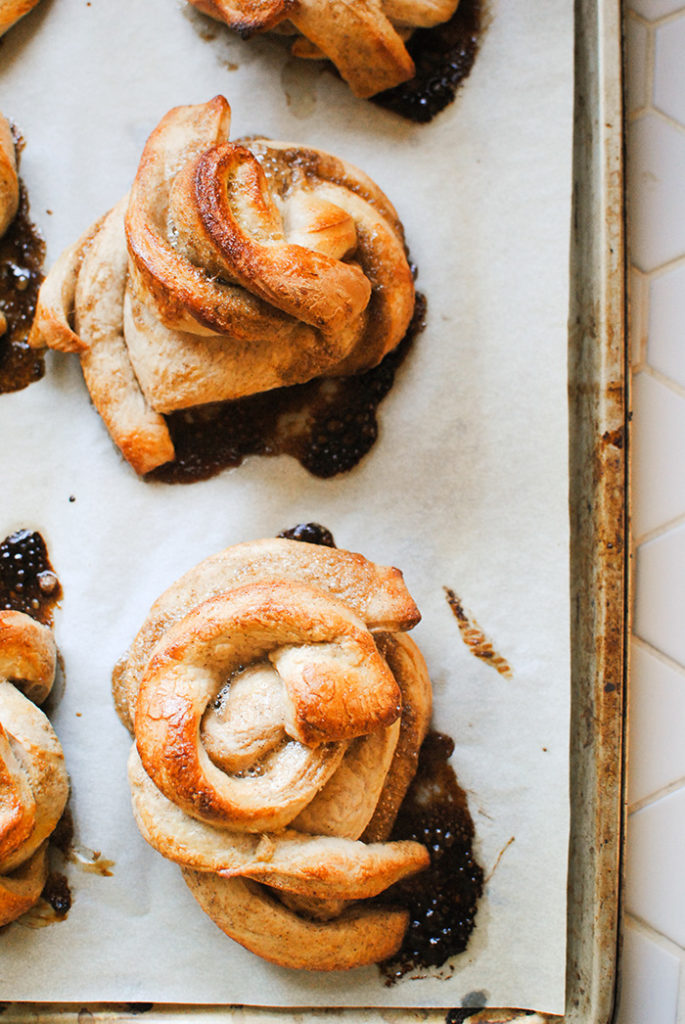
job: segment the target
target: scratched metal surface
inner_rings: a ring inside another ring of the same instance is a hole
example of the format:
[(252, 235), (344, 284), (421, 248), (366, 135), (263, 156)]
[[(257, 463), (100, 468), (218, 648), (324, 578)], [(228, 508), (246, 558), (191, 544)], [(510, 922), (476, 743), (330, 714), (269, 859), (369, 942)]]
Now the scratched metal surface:
[(612, 1019), (617, 966), (623, 809), (623, 758), (625, 658), (628, 613), (626, 548), (628, 455), (625, 330), (624, 235), (620, 4), (617, 0), (576, 0), (576, 100), (569, 354), (572, 635), (572, 830), (570, 854), (566, 1013), (562, 1019), (518, 1009), (444, 1010), (282, 1010), (239, 1007), (95, 1006), (8, 1004), (0, 1008), (4, 1024), (75, 1024), (134, 1021), (149, 1024), (212, 1024), (218, 1020), (239, 1024), (329, 1024), (352, 1021), (368, 1024), (450, 1023), (455, 1024), (550, 1024), (607, 1024)]

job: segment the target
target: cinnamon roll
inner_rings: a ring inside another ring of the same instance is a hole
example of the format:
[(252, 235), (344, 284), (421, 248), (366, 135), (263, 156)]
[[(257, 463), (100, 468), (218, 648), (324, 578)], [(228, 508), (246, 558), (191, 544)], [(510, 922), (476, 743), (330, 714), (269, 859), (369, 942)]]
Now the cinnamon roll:
[(312, 59), (328, 58), (356, 96), (367, 98), (413, 78), (416, 68), (404, 43), (416, 28), (430, 28), (448, 21), (455, 13), (460, 0), (355, 0), (354, 4), (346, 0), (274, 0), (264, 3), (253, 0), (189, 0), (202, 12), (225, 23), (245, 37), (268, 29), (295, 36), (291, 51), (295, 56)]
[(157, 599), (132, 645), (115, 670), (112, 683), (119, 713), (136, 737), (128, 763), (134, 814), (143, 837), (158, 851), (181, 866), (185, 880), (201, 906), (224, 932), (257, 954), (280, 965), (315, 970), (347, 969), (387, 959), (398, 950), (409, 922), (407, 910), (371, 898), (428, 865), (429, 852), (417, 841), (386, 841), (413, 775), (431, 714), (431, 687), (423, 657), (407, 633), (420, 617), (398, 570), (377, 566), (357, 554), (284, 538), (237, 545), (202, 562)]
[(47, 877), (47, 852), (48, 840), (63, 812), (69, 789), (62, 748), (47, 718), (37, 705), (44, 701), (51, 689), (55, 675), (56, 651), (51, 630), (22, 612), (1, 611), (0, 619), (0, 926), (13, 921), (38, 901)]
[(220, 95), (208, 103), (172, 109), (149, 137), (130, 193), (60, 257), (43, 284), (29, 344), (79, 353), (88, 389), (115, 442), (136, 471), (143, 474), (175, 458), (165, 413), (251, 395), (325, 376), (349, 375), (374, 366), (402, 340), (413, 314), (414, 290), (400, 222), (389, 200), (365, 174), (338, 158), (304, 146), (256, 138), (229, 143), (230, 107)]

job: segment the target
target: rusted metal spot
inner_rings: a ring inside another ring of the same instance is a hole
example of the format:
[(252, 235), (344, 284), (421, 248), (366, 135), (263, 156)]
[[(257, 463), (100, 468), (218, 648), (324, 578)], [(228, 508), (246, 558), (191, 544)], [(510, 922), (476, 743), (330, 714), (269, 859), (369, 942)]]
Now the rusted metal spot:
[(625, 428), (621, 426), (613, 430), (603, 432), (602, 439), (605, 444), (613, 446), (617, 448), (622, 449), (624, 445), (625, 435)]

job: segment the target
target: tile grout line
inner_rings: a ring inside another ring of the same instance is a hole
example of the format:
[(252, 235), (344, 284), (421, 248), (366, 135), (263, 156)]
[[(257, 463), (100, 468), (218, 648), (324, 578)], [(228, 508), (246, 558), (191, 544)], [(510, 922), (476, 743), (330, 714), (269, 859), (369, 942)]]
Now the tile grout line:
[(644, 270), (632, 262), (630, 268), (646, 278), (651, 285), (652, 279), (685, 265), (685, 252), (668, 260), (649, 270)]
[(663, 536), (670, 531), (676, 529), (685, 525), (685, 511), (677, 516), (632, 539), (632, 549), (634, 554), (637, 554), (638, 549), (644, 545)]
[(661, 787), (653, 793), (638, 800), (634, 804), (628, 805), (627, 812), (629, 816), (636, 814), (642, 811), (663, 799), (685, 789), (685, 776), (682, 777)]
[(630, 911), (626, 911), (626, 917), (636, 924), (640, 926), (639, 930), (644, 934), (649, 934), (654, 940), (658, 939), (672, 947), (672, 951), (682, 958), (685, 953), (685, 948), (669, 936), (657, 929), (642, 918)]
[(644, 373), (656, 380), (679, 397), (685, 398), (685, 386), (679, 384), (671, 378), (647, 362), (642, 366), (639, 372)]
[(631, 912), (626, 912), (626, 919), (634, 928), (636, 932), (666, 948), (675, 956), (685, 960), (685, 948), (681, 947), (678, 943), (661, 933), (652, 926)]
[(631, 639), (638, 647), (646, 652), (651, 654), (658, 660), (666, 666), (676, 671), (685, 675), (685, 667), (645, 640), (635, 633), (631, 633)]

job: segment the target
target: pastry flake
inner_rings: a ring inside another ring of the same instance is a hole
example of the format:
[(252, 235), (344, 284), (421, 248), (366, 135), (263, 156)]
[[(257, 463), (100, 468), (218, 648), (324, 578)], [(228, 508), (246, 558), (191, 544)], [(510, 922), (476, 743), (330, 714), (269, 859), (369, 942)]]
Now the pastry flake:
[(351, 375), (373, 367), (404, 338), (414, 307), (414, 286), (406, 255), (401, 224), (389, 200), (365, 174), (343, 160), (304, 146), (261, 139), (229, 142), (230, 108), (222, 96), (205, 104), (175, 108), (163, 118), (147, 142), (130, 193), (59, 258), (43, 285), (29, 344), (78, 353), (90, 394), (116, 443), (136, 471), (143, 474), (175, 458), (164, 414), (239, 398), (327, 376)]
[(387, 840), (412, 776), (431, 715), (431, 688), (423, 657), (405, 632), (418, 622), (419, 615), (398, 570), (379, 566), (354, 553), (283, 538), (238, 545), (210, 558), (185, 575), (156, 601), (131, 647), (114, 672), (114, 693), (119, 712), (135, 737), (128, 765), (134, 814), (143, 837), (164, 856), (178, 863), (195, 898), (223, 931), (255, 953), (282, 966), (315, 970), (347, 969), (384, 960), (399, 949), (408, 926), (408, 912), (400, 907), (372, 902), (372, 898), (428, 865), (428, 850), (419, 842)]
[(37, 705), (43, 702), (52, 688), (56, 664), (56, 650), (51, 630), (22, 612), (2, 611), (0, 615), (0, 927), (13, 921), (37, 902), (45, 884), (48, 872), (47, 851), (48, 841), (62, 814), (67, 799), (69, 787), (62, 748), (47, 718)]

